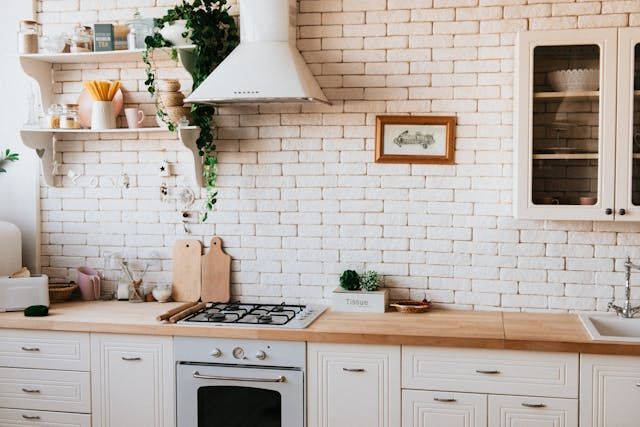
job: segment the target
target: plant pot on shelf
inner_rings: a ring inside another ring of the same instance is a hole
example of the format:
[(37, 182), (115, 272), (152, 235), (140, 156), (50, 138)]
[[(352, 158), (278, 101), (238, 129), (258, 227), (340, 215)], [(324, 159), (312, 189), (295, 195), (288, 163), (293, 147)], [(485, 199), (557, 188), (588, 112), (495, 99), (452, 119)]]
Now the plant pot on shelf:
[(345, 290), (341, 288), (336, 288), (332, 294), (332, 310), (336, 311), (353, 312), (384, 313), (388, 305), (388, 289), (382, 289), (375, 291), (361, 291), (363, 290), (351, 291)]

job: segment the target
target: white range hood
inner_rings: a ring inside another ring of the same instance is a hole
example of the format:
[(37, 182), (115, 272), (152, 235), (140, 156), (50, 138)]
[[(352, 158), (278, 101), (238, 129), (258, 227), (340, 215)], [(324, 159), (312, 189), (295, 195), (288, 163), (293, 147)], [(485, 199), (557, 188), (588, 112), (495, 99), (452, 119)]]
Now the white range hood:
[(232, 52), (185, 101), (189, 103), (219, 104), (242, 103), (290, 102), (329, 102), (296, 47), (296, 30), (297, 0), (239, 0), (240, 10), (240, 44)]

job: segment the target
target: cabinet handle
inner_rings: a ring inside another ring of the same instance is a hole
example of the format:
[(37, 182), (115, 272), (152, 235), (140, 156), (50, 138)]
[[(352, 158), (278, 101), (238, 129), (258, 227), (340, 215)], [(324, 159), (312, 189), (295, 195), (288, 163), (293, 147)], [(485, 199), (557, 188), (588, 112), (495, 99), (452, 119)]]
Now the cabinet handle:
[(142, 360), (141, 357), (127, 357), (123, 356), (122, 359), (124, 361), (140, 361)]
[(539, 403), (534, 404), (525, 402), (525, 403), (520, 404), (524, 407), (531, 408), (545, 408), (546, 406), (545, 404)]
[(606, 216), (607, 215), (611, 215), (613, 214), (613, 210), (611, 208), (607, 208), (605, 211)]
[(22, 388), (22, 391), (25, 393), (35, 394), (39, 394), (41, 391), (38, 389), (34, 389)]
[(433, 400), (437, 402), (448, 403), (456, 402), (456, 399), (452, 398), (444, 398), (434, 397)]
[(36, 415), (32, 416), (24, 414), (22, 414), (22, 418), (26, 420), (40, 420), (41, 418), (41, 417)]
[(361, 372), (365, 372), (365, 369), (363, 368), (348, 368), (342, 367), (343, 371), (348, 372), (357, 372), (355, 373)]
[(475, 371), (476, 373), (483, 374), (493, 375), (500, 374), (500, 371), (496, 370), (481, 370), (479, 369)]
[(636, 387), (640, 387), (640, 382), (637, 382), (636, 385)]
[(621, 216), (626, 214), (626, 210), (624, 208), (620, 208), (622, 209), (619, 209), (618, 214), (621, 215)]
[(21, 347), (21, 350), (27, 352), (40, 352), (40, 348), (34, 347), (23, 347), (25, 346)]

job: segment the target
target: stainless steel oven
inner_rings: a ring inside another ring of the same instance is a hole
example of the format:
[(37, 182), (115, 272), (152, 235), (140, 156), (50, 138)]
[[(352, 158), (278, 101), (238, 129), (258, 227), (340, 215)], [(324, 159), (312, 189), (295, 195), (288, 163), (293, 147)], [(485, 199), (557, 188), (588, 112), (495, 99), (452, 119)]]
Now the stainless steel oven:
[(304, 378), (305, 344), (297, 342), (271, 342), (255, 340), (238, 340), (176, 337), (175, 346), (177, 381), (177, 427), (301, 427), (305, 426), (305, 395)]

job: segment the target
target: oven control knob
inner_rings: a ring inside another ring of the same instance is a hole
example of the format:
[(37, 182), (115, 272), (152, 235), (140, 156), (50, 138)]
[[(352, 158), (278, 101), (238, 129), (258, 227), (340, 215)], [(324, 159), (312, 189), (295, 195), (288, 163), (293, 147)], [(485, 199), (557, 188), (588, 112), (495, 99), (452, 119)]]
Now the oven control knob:
[(215, 348), (211, 353), (211, 356), (217, 358), (221, 357), (222, 356), (222, 352), (219, 348)]
[(261, 360), (265, 360), (267, 356), (267, 355), (264, 351), (260, 350), (255, 354), (256, 359)]
[(239, 359), (243, 359), (245, 356), (244, 351), (241, 347), (237, 347), (233, 349), (232, 353), (234, 358)]

